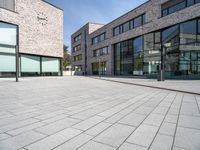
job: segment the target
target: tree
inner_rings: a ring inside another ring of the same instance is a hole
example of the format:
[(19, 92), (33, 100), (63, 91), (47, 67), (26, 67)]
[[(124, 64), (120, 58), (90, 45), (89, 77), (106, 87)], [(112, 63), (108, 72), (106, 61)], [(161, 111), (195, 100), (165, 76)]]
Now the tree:
[(66, 69), (67, 66), (71, 65), (71, 55), (69, 53), (69, 47), (65, 45), (64, 46), (64, 51), (63, 64), (63, 69)]

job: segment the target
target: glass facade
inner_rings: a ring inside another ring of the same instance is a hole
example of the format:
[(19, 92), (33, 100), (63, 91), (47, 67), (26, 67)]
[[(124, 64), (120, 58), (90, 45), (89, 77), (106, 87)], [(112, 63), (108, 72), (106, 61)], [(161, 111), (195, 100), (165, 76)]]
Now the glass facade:
[(106, 75), (106, 62), (95, 62), (97, 63), (92, 63), (92, 74), (95, 75)]
[(20, 59), (20, 68), (21, 76), (57, 76), (61, 74), (60, 67), (60, 59), (58, 58), (45, 57), (41, 56), (37, 56), (21, 54)]
[(93, 57), (103, 56), (108, 54), (109, 52), (108, 47), (104, 47), (93, 51)]
[(161, 6), (162, 8), (162, 15), (163, 17), (178, 11), (183, 9), (187, 7), (189, 7), (195, 4), (200, 3), (200, 0), (180, 0), (174, 1), (176, 0), (172, 0), (170, 1), (169, 1), (165, 3)]
[(160, 70), (161, 58), (161, 49), (164, 53), (165, 59), (165, 76), (168, 78), (200, 78), (200, 59), (199, 61), (200, 55), (200, 20), (192, 20), (170, 27), (166, 29), (151, 33), (129, 40), (114, 44), (114, 69), (115, 75), (144, 75), (150, 77), (156, 77), (159, 70)]
[[(2, 22), (0, 22), (0, 73), (0, 77), (16, 76), (16, 56), (17, 36), (17, 26), (15, 25), (10, 24)], [(19, 63), (19, 71), (21, 76), (36, 76), (43, 75), (47, 76), (56, 75), (56, 76), (61, 74), (60, 63), (60, 58), (54, 58), (39, 56), (20, 54)]]
[(135, 28), (140, 26), (144, 24), (145, 24), (145, 14), (143, 14), (133, 19), (118, 26), (114, 28), (113, 29), (113, 36), (115, 36), (123, 33)]
[(105, 40), (106, 40), (106, 33), (102, 33), (104, 34), (101, 34), (93, 38), (92, 39), (92, 45), (99, 43)]
[(17, 27), (18, 26), (9, 24), (1, 22), (0, 23), (0, 58), (0, 77), (3, 76), (15, 76), (16, 70), (16, 54), (17, 36)]

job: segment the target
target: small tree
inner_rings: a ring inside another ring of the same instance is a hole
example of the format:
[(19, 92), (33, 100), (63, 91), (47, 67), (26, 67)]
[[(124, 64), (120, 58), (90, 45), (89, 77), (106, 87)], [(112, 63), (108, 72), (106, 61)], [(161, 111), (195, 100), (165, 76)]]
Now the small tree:
[(65, 45), (64, 46), (64, 51), (63, 64), (63, 69), (66, 69), (67, 66), (71, 65), (71, 55), (69, 53), (69, 47)]

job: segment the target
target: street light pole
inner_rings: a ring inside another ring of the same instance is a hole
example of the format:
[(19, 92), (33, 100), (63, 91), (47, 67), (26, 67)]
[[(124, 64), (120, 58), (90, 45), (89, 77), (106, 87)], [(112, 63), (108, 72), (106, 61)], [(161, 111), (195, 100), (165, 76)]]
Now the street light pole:
[(101, 78), (100, 71), (101, 61), (100, 63), (101, 60), (99, 58), (99, 78)]
[(17, 44), (16, 49), (16, 82), (20, 81), (19, 80), (19, 46)]

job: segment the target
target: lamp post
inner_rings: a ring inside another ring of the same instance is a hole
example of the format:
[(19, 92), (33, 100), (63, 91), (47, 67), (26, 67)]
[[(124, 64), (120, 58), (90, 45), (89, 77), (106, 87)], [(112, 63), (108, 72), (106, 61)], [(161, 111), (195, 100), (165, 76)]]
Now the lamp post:
[(16, 49), (16, 82), (20, 81), (19, 80), (19, 46), (17, 44)]
[(101, 71), (100, 69), (101, 65), (101, 59), (99, 59), (99, 69), (98, 73), (99, 71), (98, 75), (99, 73), (99, 78), (101, 78), (100, 70)]
[(165, 81), (165, 62), (166, 52), (169, 47), (171, 47), (171, 43), (166, 43), (162, 45), (163, 49), (161, 51), (161, 65), (160, 70), (158, 76), (158, 81)]

